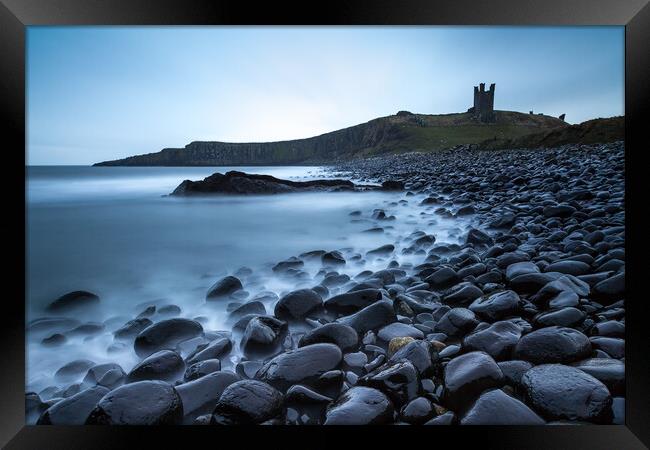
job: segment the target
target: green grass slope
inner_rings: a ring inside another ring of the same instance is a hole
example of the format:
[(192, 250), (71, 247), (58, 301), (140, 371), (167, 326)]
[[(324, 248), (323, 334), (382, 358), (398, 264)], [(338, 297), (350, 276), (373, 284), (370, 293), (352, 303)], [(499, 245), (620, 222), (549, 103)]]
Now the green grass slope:
[(593, 119), (579, 124), (556, 128), (540, 132), (528, 134), (519, 137), (496, 139), (489, 139), (478, 144), (479, 149), (494, 150), (516, 148), (546, 148), (569, 144), (589, 144), (606, 143), (625, 139), (625, 119), (622, 115), (617, 117)]
[(553, 117), (497, 110), (495, 123), (484, 124), (477, 121), (471, 113), (436, 115), (414, 114), (404, 112), (372, 120), (365, 123), (306, 139), (261, 143), (232, 143), (205, 141), (195, 141), (182, 148), (168, 148), (156, 153), (134, 156), (119, 160), (102, 162), (95, 165), (174, 166), (266, 165), (321, 164), (383, 154), (417, 151), (434, 151), (450, 148), (462, 144), (474, 144), (490, 139), (512, 139), (549, 129), (568, 126), (565, 122)]

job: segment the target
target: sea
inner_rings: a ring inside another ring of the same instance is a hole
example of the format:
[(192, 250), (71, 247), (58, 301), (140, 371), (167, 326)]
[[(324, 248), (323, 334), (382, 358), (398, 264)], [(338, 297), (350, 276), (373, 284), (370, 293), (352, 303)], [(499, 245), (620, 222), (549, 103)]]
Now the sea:
[[(401, 192), (320, 192), (257, 196), (169, 197), (169, 193), (185, 179), (198, 180), (217, 172), (236, 170), (294, 180), (333, 178), (332, 172), (323, 167), (138, 167), (28, 166), (26, 185), (26, 275), (26, 322), (49, 316), (45, 309), (53, 300), (70, 291), (87, 290), (100, 296), (100, 308), (88, 316), (76, 315), (75, 320), (105, 325), (105, 331), (91, 336), (69, 336), (64, 344), (55, 348), (42, 346), (43, 333), (27, 332), (27, 388), (36, 391), (57, 384), (52, 375), (64, 364), (77, 359), (89, 359), (95, 362), (118, 362), (127, 372), (138, 360), (131, 348), (118, 353), (106, 351), (113, 343), (112, 330), (136, 316), (150, 304), (159, 305), (174, 304), (181, 308), (180, 317), (203, 317), (205, 330), (230, 330), (226, 308), (216, 309), (206, 304), (205, 295), (210, 286), (222, 276), (235, 273), (243, 267), (251, 269), (257, 279), (249, 294), (266, 290), (281, 295), (296, 288), (295, 283), (275, 275), (271, 269), (276, 262), (314, 250), (341, 250), (347, 255), (365, 255), (366, 251), (388, 243), (398, 248), (392, 258), (400, 263), (419, 264), (424, 257), (400, 254), (401, 245), (412, 232), (419, 230), (435, 235), (438, 242), (457, 243), (465, 228), (462, 221), (424, 213), (418, 205), (422, 198)], [(359, 257), (351, 260), (340, 272), (353, 277), (362, 271), (385, 268), (389, 260)], [(371, 214), (378, 208), (394, 218), (380, 224), (384, 232), (366, 232), (377, 225)], [(321, 267), (307, 264), (304, 269), (315, 277)], [(235, 364), (240, 355), (233, 350), (230, 363)]]

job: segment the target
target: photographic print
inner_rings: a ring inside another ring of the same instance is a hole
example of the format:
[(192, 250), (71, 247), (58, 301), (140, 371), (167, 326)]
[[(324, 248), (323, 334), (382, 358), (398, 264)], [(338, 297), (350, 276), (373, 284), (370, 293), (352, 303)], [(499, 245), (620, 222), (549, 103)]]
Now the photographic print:
[(26, 33), (26, 423), (32, 425), (391, 425), (502, 425), (625, 424), (625, 32), (623, 26), (286, 26), (28, 26)]

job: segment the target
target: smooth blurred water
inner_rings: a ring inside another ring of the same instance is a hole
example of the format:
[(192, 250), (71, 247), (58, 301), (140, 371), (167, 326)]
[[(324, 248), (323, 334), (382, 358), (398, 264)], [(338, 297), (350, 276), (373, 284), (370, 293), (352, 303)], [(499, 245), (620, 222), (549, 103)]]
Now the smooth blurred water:
[[(90, 317), (76, 317), (81, 320), (99, 322), (118, 315), (130, 320), (143, 309), (142, 303), (158, 301), (180, 305), (183, 317), (209, 316), (205, 329), (224, 329), (225, 311), (205, 310), (205, 292), (220, 277), (246, 265), (264, 278), (256, 284), (244, 287), (254, 293), (268, 288), (279, 295), (297, 287), (287, 281), (273, 276), (270, 267), (279, 261), (306, 251), (344, 249), (361, 253), (384, 244), (399, 244), (404, 237), (417, 229), (436, 235), (438, 241), (454, 241), (462, 231), (460, 222), (422, 213), (418, 197), (407, 197), (404, 193), (368, 192), (305, 193), (264, 196), (217, 196), (210, 198), (165, 197), (184, 179), (200, 179), (217, 171), (224, 172), (233, 169), (291, 179), (306, 179), (326, 176), (318, 167), (158, 168), (106, 167), (30, 167), (28, 171), (27, 260), (28, 293), (27, 302), (28, 320), (44, 316), (44, 307), (59, 296), (73, 290), (88, 290), (101, 296), (101, 311)], [(41, 335), (28, 336), (28, 380), (34, 387), (46, 385), (55, 370), (72, 359), (89, 358), (97, 362), (118, 361), (127, 370), (137, 361), (132, 351), (118, 357), (105, 353), (113, 338), (108, 328), (104, 334), (91, 338), (72, 338), (63, 346), (53, 349), (40, 346)], [(374, 208), (382, 208), (397, 219), (383, 224), (388, 226), (384, 234), (363, 233), (377, 224), (370, 217)], [(366, 269), (385, 268), (388, 261), (370, 259), (346, 265), (342, 271), (352, 276)], [(360, 218), (348, 215), (355, 209), (363, 212)], [(396, 259), (406, 261), (410, 258), (396, 253)], [(314, 275), (319, 267), (306, 267)]]

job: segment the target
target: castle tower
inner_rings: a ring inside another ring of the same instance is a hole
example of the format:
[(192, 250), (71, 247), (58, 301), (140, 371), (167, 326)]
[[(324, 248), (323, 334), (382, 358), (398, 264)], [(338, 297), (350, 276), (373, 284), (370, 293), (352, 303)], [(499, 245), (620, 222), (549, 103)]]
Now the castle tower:
[(485, 90), (485, 83), (480, 83), (480, 86), (474, 86), (474, 103), (473, 107), (469, 108), (468, 112), (473, 113), (480, 122), (494, 122), (496, 118), (494, 111), (494, 103), (495, 83), (492, 83), (488, 91)]

